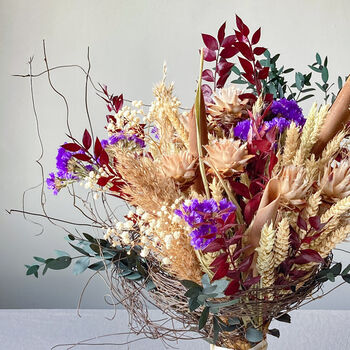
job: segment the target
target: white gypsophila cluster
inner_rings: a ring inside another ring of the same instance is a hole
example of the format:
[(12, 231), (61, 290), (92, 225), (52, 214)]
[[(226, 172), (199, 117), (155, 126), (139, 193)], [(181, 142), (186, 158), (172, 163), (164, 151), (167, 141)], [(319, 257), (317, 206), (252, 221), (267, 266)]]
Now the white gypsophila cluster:
[(142, 101), (133, 101), (132, 104), (137, 109), (133, 109), (128, 106), (123, 106), (121, 110), (114, 115), (116, 122), (110, 121), (107, 126), (107, 131), (109, 136), (111, 136), (119, 130), (122, 129), (125, 131), (132, 128), (139, 126), (141, 119), (145, 114), (142, 108)]
[(105, 188), (100, 189), (102, 188), (97, 184), (98, 179), (102, 176), (102, 177), (106, 177), (110, 175), (105, 171), (108, 171), (106, 167), (100, 167), (97, 172), (93, 171), (90, 171), (88, 175), (84, 178), (84, 182), (80, 182), (80, 186), (84, 186), (86, 190), (87, 189), (90, 189), (97, 192), (94, 193), (94, 198), (95, 200), (99, 198), (97, 191), (101, 191), (100, 192), (105, 190)]

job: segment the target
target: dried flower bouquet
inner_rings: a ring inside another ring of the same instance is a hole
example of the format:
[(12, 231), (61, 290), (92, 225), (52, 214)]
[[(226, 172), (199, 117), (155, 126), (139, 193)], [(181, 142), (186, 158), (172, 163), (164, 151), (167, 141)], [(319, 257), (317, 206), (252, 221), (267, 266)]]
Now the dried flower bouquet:
[[(123, 95), (113, 96), (104, 85), (99, 90), (108, 107), (106, 139), (92, 138), (93, 130), (85, 130), (81, 142), (70, 134), (68, 141), (59, 148), (57, 158), (57, 172), (49, 175), (47, 185), (56, 195), (66, 187), (77, 201), (81, 200), (94, 234), (76, 232), (68, 235), (69, 244), (79, 253), (73, 269), (77, 274), (89, 268), (99, 274), (105, 271), (113, 297), (127, 308), (130, 313), (132, 330), (167, 341), (190, 338), (186, 331), (194, 331), (211, 343), (233, 349), (249, 349), (255, 346), (266, 347), (266, 334), (279, 335), (278, 329), (268, 329), (272, 319), (291, 321), (287, 312), (296, 308), (318, 293), (322, 284), (340, 275), (345, 282), (350, 282), (350, 265), (343, 270), (340, 263), (332, 263), (332, 249), (348, 237), (350, 230), (350, 167), (348, 143), (350, 112), (350, 80), (338, 79), (340, 91), (339, 95), (332, 94), (328, 78), (327, 61), (318, 54), (309, 74), (295, 73), (295, 82), (289, 86), (286, 76), (294, 70), (276, 66), (278, 57), (259, 45), (260, 29), (252, 33), (237, 15), (234, 34), (226, 36), (226, 22), (221, 26), (216, 37), (203, 33), (205, 48), (201, 50), (200, 71), (195, 102), (191, 110), (181, 109), (172, 84), (167, 85), (165, 67), (163, 80), (153, 89), (155, 98), (147, 113), (141, 100), (126, 104)], [(42, 265), (44, 274), (48, 269), (58, 270), (68, 267), (74, 259), (66, 253), (53, 259), (35, 258), (38, 263), (27, 266), (27, 274), (37, 276)], [(320, 74), (323, 83), (315, 85), (325, 93), (325, 103), (331, 97), (333, 105), (313, 105), (308, 115), (304, 115), (299, 103), (312, 96), (311, 74)], [(147, 312), (146, 299), (158, 306), (173, 320), (178, 320), (182, 326), (176, 327), (170, 323), (165, 326), (150, 320)], [(132, 206), (124, 221), (117, 216), (112, 206), (117, 197)], [(84, 186), (88, 192), (86, 199), (79, 197), (74, 187), (77, 182)], [(105, 218), (96, 210), (96, 202), (104, 206)], [(214, 69), (203, 69), (203, 61), (213, 63)], [(232, 72), (236, 77), (230, 85), (226, 83)]]

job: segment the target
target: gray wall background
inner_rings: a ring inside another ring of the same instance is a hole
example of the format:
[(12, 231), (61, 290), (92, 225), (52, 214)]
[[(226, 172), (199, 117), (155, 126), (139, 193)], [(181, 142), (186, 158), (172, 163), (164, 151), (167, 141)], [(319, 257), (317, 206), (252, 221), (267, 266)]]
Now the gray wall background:
[[(42, 39), (46, 40), (49, 66), (77, 63), (87, 67), (86, 53), (89, 45), (92, 65), (91, 74), (95, 82), (106, 83), (115, 94), (123, 92), (126, 97), (150, 102), (152, 98), (152, 85), (161, 78), (163, 60), (167, 60), (169, 81), (175, 80), (177, 95), (188, 108), (193, 102), (198, 66), (198, 48), (202, 46), (201, 32), (214, 34), (223, 21), (228, 20), (228, 28), (232, 28), (234, 12), (238, 13), (253, 30), (262, 25), (262, 43), (274, 53), (281, 53), (281, 63), (302, 70), (313, 61), (315, 52), (329, 56), (329, 68), (332, 81), (350, 72), (349, 22), (350, 2), (345, 0), (328, 1), (324, 0), (266, 1), (152, 0), (148, 1), (122, 0), (107, 1), (77, 0), (48, 1), (0, 0), (0, 58), (1, 178), (2, 189), (1, 193), (0, 280), (0, 308), (74, 308), (89, 273), (74, 277), (70, 269), (55, 273), (50, 271), (38, 280), (25, 276), (24, 264), (32, 263), (32, 255), (50, 257), (55, 249), (70, 250), (63, 239), (63, 231), (43, 220), (45, 232), (37, 237), (40, 228), (23, 219), (21, 215), (7, 215), (5, 209), (21, 207), (22, 191), (40, 183), (40, 169), (35, 163), (40, 151), (30, 99), (29, 80), (10, 76), (17, 73), (27, 74), (29, 57), (34, 56), (33, 67), (35, 74), (45, 69), (42, 48)], [(42, 162), (45, 168), (45, 175), (55, 167), (56, 148), (65, 140), (65, 107), (62, 100), (49, 87), (48, 78), (44, 75), (34, 80), (36, 104), (45, 150)], [(69, 102), (72, 131), (79, 136), (87, 125), (84, 109), (84, 75), (76, 68), (52, 71), (52, 79), (56, 88), (65, 94)], [(307, 306), (318, 309), (350, 309), (350, 286), (344, 286), (325, 298)], [(69, 197), (62, 192), (57, 198), (47, 195), (48, 215), (82, 221), (78, 213), (72, 211)], [(87, 290), (82, 307), (96, 308), (105, 307), (103, 297), (108, 291), (102, 280), (95, 279)], [(105, 119), (105, 104), (90, 89), (89, 104), (95, 130), (102, 136)], [(27, 210), (40, 211), (40, 195), (38, 189), (28, 193), (26, 199)], [(335, 258), (349, 264), (349, 254), (337, 252)], [(307, 111), (310, 105), (306, 103), (303, 108)], [(350, 249), (346, 243), (343, 248)]]

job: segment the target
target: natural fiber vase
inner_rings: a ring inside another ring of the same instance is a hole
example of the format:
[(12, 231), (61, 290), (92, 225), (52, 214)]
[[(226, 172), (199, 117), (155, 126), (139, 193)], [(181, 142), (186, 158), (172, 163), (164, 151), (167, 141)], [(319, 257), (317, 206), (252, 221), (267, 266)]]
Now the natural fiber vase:
[[(266, 350), (267, 348), (267, 343), (264, 339), (263, 341), (259, 343), (249, 350)], [(232, 349), (220, 347), (214, 345), (210, 345), (210, 350), (232, 350)]]

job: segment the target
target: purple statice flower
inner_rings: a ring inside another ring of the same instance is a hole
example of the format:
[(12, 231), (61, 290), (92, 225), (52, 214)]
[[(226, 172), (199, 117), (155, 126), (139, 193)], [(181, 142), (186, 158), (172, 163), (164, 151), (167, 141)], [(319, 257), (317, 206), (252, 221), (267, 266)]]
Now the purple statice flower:
[(154, 126), (151, 130), (151, 134), (154, 134), (155, 139), (159, 140), (159, 132), (158, 128)]
[(225, 221), (231, 213), (232, 213), (236, 210), (236, 206), (226, 199), (221, 200), (218, 204), (214, 199), (205, 200), (199, 203), (198, 199), (193, 199), (188, 206), (185, 202), (182, 206), (182, 210), (175, 210), (175, 214), (176, 214), (185, 220), (188, 224), (193, 229), (190, 234), (191, 238), (191, 245), (196, 249), (203, 249), (211, 242), (215, 239), (215, 237), (206, 239), (205, 236), (217, 232), (219, 223), (218, 219)]
[(294, 121), (298, 126), (302, 126), (304, 125), (306, 120), (304, 116), (303, 115), (302, 110), (299, 106), (295, 100), (289, 100), (285, 98), (283, 98), (277, 101), (273, 101), (271, 108), (271, 113), (277, 116), (278, 117), (282, 117), (289, 121)]
[(46, 180), (47, 185), (48, 189), (49, 189), (53, 190), (53, 194), (56, 195), (57, 195), (60, 189), (57, 185), (57, 181), (53, 172), (51, 172)]
[(124, 131), (120, 131), (118, 134), (110, 136), (108, 140), (109, 145), (113, 145), (117, 143), (122, 140), (126, 140), (127, 138), (125, 134), (124, 135)]
[(266, 126), (266, 131), (268, 131), (274, 127), (277, 126), (277, 129), (278, 127), (280, 133), (281, 133), (287, 128), (290, 126), (291, 121), (288, 120), (282, 117), (281, 118), (277, 117), (275, 117), (270, 121), (266, 121), (264, 124), (265, 128)]
[(137, 137), (135, 134), (127, 135), (123, 132), (125, 131), (121, 131), (117, 134), (113, 135), (108, 138), (108, 140), (102, 140), (101, 143), (102, 147), (105, 148), (109, 145), (114, 145), (118, 143), (120, 141), (124, 140), (128, 142), (133, 142), (138, 146), (143, 149), (146, 145), (143, 139)]
[(106, 148), (109, 144), (108, 140), (107, 139), (103, 139), (100, 141), (102, 148)]
[(73, 153), (66, 150), (62, 147), (61, 146), (58, 150), (57, 156), (56, 159), (56, 167), (58, 171), (62, 172), (62, 174), (65, 174), (69, 172), (68, 169), (68, 163), (71, 158), (73, 154)]
[(128, 136), (127, 140), (129, 141), (133, 141), (136, 144), (141, 148), (144, 148), (146, 145), (144, 141), (145, 140), (143, 140), (135, 135), (135, 134)]
[(234, 129), (234, 136), (239, 138), (242, 140), (246, 141), (247, 139), (249, 130), (251, 125), (251, 121), (249, 118), (238, 123)]
[[(302, 110), (298, 105), (296, 101), (284, 98), (277, 101), (273, 101), (272, 105), (270, 110), (272, 114), (272, 120), (265, 121), (259, 128), (259, 132), (263, 129), (268, 131), (276, 125), (281, 134), (285, 129), (289, 127), (291, 122), (294, 121), (297, 125), (302, 127), (305, 123), (306, 120), (303, 115)], [(241, 140), (246, 141), (248, 136), (249, 131), (252, 124), (251, 120), (247, 119), (242, 121), (238, 123), (234, 129), (234, 136), (241, 139)]]
[(66, 178), (70, 176), (69, 174), (71, 174), (72, 170), (69, 170), (69, 162), (74, 154), (83, 153), (85, 152), (82, 150), (77, 151), (79, 152), (71, 152), (67, 150), (62, 147), (60, 147), (57, 154), (56, 159), (56, 167), (58, 172), (58, 176), (62, 178)]
[(94, 170), (94, 167), (90, 164), (89, 164), (85, 165), (86, 172), (87, 170), (89, 172)]

